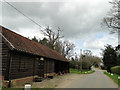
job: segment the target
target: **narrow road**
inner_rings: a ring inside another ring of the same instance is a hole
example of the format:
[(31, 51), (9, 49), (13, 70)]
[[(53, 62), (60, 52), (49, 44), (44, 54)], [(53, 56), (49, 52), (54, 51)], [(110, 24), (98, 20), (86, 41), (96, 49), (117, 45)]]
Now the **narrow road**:
[(101, 70), (97, 69), (95, 69), (95, 73), (86, 75), (83, 75), (83, 76), (79, 78), (80, 77), (75, 78), (73, 81), (69, 82), (66, 84), (64, 84), (58, 87), (65, 88), (118, 88), (118, 85), (111, 80), (110, 78), (103, 74), (105, 73)]

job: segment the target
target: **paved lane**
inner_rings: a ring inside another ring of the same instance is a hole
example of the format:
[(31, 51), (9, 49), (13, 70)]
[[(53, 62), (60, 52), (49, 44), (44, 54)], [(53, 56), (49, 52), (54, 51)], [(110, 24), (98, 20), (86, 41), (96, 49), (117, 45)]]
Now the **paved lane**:
[(110, 78), (105, 75), (104, 74), (102, 70), (95, 70), (96, 72), (92, 74), (86, 75), (85, 74), (82, 78), (78, 78), (71, 82), (68, 83), (70, 84), (68, 84), (63, 88), (118, 88), (118, 85), (111, 80)]

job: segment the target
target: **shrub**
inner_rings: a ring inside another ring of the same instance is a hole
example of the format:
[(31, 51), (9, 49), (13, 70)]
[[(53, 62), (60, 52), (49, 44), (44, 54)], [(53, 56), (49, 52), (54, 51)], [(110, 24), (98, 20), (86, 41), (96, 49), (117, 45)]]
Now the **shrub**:
[(107, 70), (107, 67), (105, 66), (101, 66), (102, 71), (103, 70)]
[(111, 72), (116, 74), (120, 75), (120, 66), (115, 66), (111, 68)]

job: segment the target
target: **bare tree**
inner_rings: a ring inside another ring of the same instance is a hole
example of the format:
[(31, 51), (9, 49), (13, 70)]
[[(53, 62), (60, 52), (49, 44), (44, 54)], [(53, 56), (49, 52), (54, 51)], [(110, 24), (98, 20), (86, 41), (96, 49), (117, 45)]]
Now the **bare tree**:
[(47, 46), (52, 49), (55, 50), (61, 54), (65, 56), (63, 57), (66, 57), (68, 59), (72, 56), (72, 52), (75, 46), (74, 44), (68, 41), (61, 41), (60, 39), (64, 37), (60, 35), (60, 34), (62, 30), (58, 27), (57, 32), (58, 33), (53, 32), (52, 29), (49, 28), (49, 25), (45, 30), (41, 30), (45, 37), (46, 35), (48, 42), (47, 41)]
[(108, 14), (107, 17), (104, 18), (103, 21), (108, 28), (112, 28), (113, 30), (112, 29), (111, 33), (116, 33), (118, 31), (119, 34), (120, 30), (120, 1), (118, 0), (111, 0), (113, 1), (108, 3), (112, 4), (113, 7)]
[(83, 54), (87, 56), (91, 56), (92, 54), (93, 53), (89, 50), (85, 50), (83, 51), (84, 53)]
[(49, 47), (54, 50), (55, 50), (55, 46), (56, 44), (60, 39), (61, 38), (64, 36), (60, 36), (60, 32), (62, 31), (58, 26), (57, 33), (53, 32), (52, 29), (49, 28), (49, 25), (45, 30), (41, 30), (43, 34), (47, 37), (48, 37), (49, 43)]
[(72, 43), (68, 41), (64, 41), (63, 44), (63, 51), (64, 57), (68, 58), (69, 59), (72, 55), (73, 57), (73, 51), (75, 47), (76, 46)]

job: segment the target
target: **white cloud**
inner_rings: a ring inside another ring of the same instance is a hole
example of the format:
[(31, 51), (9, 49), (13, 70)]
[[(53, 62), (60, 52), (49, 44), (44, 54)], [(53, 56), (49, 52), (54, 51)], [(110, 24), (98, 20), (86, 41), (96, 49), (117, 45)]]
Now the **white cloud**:
[[(97, 38), (93, 36), (97, 35), (95, 34), (101, 32), (106, 33), (106, 31), (104, 30), (102, 31), (100, 24), (102, 22), (102, 18), (106, 16), (107, 13), (110, 9), (110, 4), (107, 2), (110, 0), (77, 0), (76, 2), (72, 0), (69, 0), (65, 2), (64, 1), (58, 2), (56, 0), (52, 0), (55, 2), (45, 2), (41, 0), (40, 2), (19, 2), (17, 3), (9, 2), (26, 15), (34, 20), (42, 26), (44, 27), (45, 26), (49, 25), (54, 28), (53, 30), (55, 31), (59, 25), (63, 30), (62, 35), (64, 36), (64, 40), (69, 40), (72, 42), (81, 42), (82, 39), (84, 39), (83, 46), (76, 44), (77, 46), (76, 51), (79, 52), (79, 50), (82, 46), (83, 49), (91, 49), (96, 55), (101, 51), (99, 50), (105, 46), (103, 45), (110, 44), (114, 46), (118, 43), (117, 42), (116, 36), (109, 35), (105, 36), (102, 38)], [(36, 36), (39, 38), (43, 38), (43, 36), (41, 33), (39, 28), (33, 23), (28, 19), (19, 13), (11, 7), (5, 3), (2, 3), (2, 16), (3, 14), (2, 18), (3, 20), (2, 25), (26, 37), (31, 37), (29, 38)]]
[(99, 49), (104, 47), (104, 43), (100, 40), (98, 39), (94, 39), (96, 40), (92, 40), (84, 42), (84, 47), (90, 49)]
[(116, 34), (108, 34), (106, 33), (103, 37), (99, 38), (92, 37), (88, 39), (84, 42), (84, 48), (93, 49), (97, 49), (104, 48), (105, 45), (109, 44), (113, 46), (117, 46), (118, 42), (118, 35)]
[(41, 35), (41, 31), (37, 29), (39, 28), (35, 27), (34, 29), (29, 28), (24, 30), (24, 33), (23, 30), (25, 28), (20, 28), (19, 31), (20, 34), (26, 37), (33, 38), (34, 36), (39, 39), (41, 39), (45, 36), (42, 34)]
[(104, 46), (108, 44), (113, 46), (114, 47), (118, 45), (118, 38), (117, 34), (107, 34), (101, 38), (94, 38), (94, 40), (92, 36), (92, 38), (90, 38), (83, 43), (85, 44), (83, 44), (85, 49), (88, 49), (92, 51), (93, 53), (93, 55), (101, 56), (100, 52), (101, 53), (102, 53), (101, 50), (102, 49), (106, 48)]

